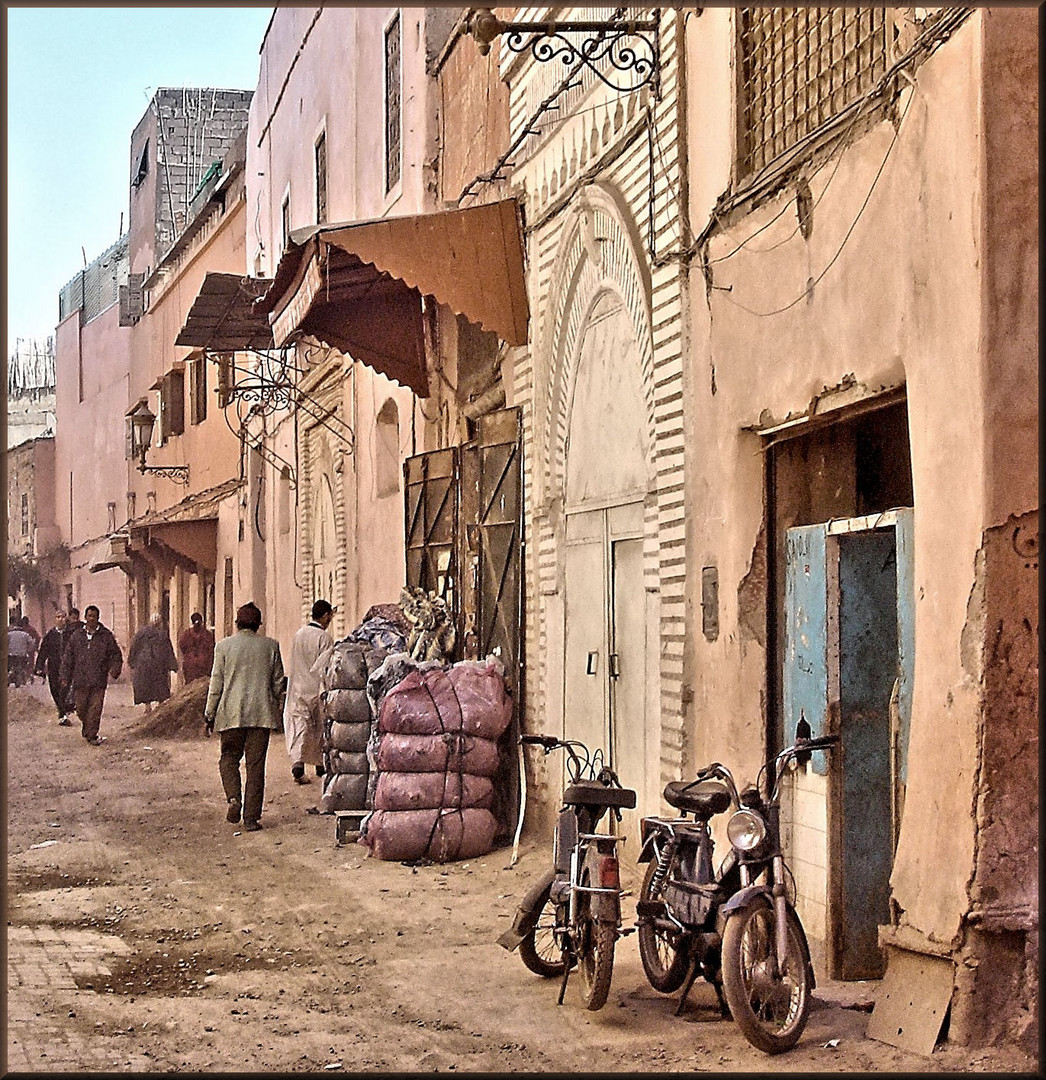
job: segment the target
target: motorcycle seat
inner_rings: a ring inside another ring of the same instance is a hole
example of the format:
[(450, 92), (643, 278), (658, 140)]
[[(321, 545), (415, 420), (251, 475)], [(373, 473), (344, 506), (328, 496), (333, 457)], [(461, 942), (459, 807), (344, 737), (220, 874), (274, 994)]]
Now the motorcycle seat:
[(582, 780), (571, 785), (564, 791), (563, 800), (565, 804), (633, 809), (636, 805), (636, 792), (630, 789), (607, 787), (597, 781), (586, 781)]
[(700, 818), (707, 819), (729, 808), (731, 800), (729, 791), (725, 785), (715, 780), (704, 780), (697, 782), (689, 782), (677, 781), (668, 783), (664, 790), (665, 801), (674, 808), (693, 813)]

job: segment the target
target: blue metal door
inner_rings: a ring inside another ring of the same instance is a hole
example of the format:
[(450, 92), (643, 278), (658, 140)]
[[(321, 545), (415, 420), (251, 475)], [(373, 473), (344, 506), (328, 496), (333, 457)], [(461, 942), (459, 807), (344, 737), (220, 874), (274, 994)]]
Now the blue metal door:
[[(779, 746), (791, 745), (800, 720), (805, 720), (814, 736), (824, 734), (827, 726), (828, 690), (826, 525), (788, 528), (786, 536), (785, 633), (782, 727), (778, 732)], [(813, 754), (812, 766), (816, 772), (825, 773), (824, 753)]]
[(893, 859), (893, 819), (891, 701), (898, 674), (898, 617), (895, 531), (891, 528), (840, 535), (838, 541), (839, 719), (841, 740), (841, 917), (838, 929), (838, 977), (848, 980), (880, 978), (886, 965), (878, 943), (878, 926), (889, 922), (889, 880)]

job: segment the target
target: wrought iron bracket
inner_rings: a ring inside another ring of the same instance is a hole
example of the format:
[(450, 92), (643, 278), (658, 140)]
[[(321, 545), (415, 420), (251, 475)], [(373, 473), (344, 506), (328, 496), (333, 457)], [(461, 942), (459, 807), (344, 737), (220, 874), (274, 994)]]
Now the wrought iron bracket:
[(139, 472), (143, 474), (152, 473), (164, 475), (177, 484), (184, 486), (188, 486), (189, 480), (189, 466), (146, 466), (143, 461), (138, 467)]
[[(659, 9), (654, 9), (650, 20), (594, 20), (559, 22), (506, 22), (498, 18), (490, 7), (473, 9), (468, 20), (468, 32), (474, 39), (481, 54), (486, 56), (494, 39), (506, 33), (504, 44), (511, 52), (522, 53), (529, 50), (535, 61), (542, 63), (558, 59), (567, 67), (579, 62), (611, 89), (621, 92), (630, 92), (648, 85), (657, 90), (660, 64), (659, 47)], [(583, 34), (588, 35), (577, 43), (567, 38), (564, 34)]]

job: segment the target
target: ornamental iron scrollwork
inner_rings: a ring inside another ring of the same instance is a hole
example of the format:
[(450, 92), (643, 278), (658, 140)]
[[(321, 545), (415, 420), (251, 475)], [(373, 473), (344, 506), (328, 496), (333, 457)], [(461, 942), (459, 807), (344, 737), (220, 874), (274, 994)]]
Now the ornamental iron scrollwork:
[[(487, 53), (494, 38), (505, 34), (504, 43), (511, 52), (522, 53), (529, 50), (535, 61), (542, 63), (559, 60), (567, 67), (580, 63), (611, 89), (620, 92), (631, 92), (648, 85), (656, 89), (659, 75), (659, 9), (654, 9), (650, 20), (625, 20), (621, 19), (561, 22), (506, 22), (496, 17), (491, 8), (475, 9), (469, 20), (468, 27), (482, 55)], [(577, 44), (564, 34), (589, 34)]]

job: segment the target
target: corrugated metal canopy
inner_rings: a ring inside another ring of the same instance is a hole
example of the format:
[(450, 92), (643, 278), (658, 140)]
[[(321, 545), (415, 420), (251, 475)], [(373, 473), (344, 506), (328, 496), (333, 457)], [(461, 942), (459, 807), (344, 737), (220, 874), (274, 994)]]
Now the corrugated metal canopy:
[(510, 199), (477, 207), (411, 216), (317, 226), (293, 232), (270, 289), (268, 304), (275, 345), (281, 345), (296, 331), (319, 338), (426, 396), (422, 295), (428, 295), (512, 345), (526, 344), (529, 315), (523, 265), (523, 244), (517, 200)]
[(266, 306), (261, 300), (272, 284), (272, 279), (253, 278), (227, 273), (208, 273), (176, 340), (175, 345), (203, 348), (213, 352), (230, 352), (242, 349), (269, 349), (273, 347), (272, 329), (269, 324)]

